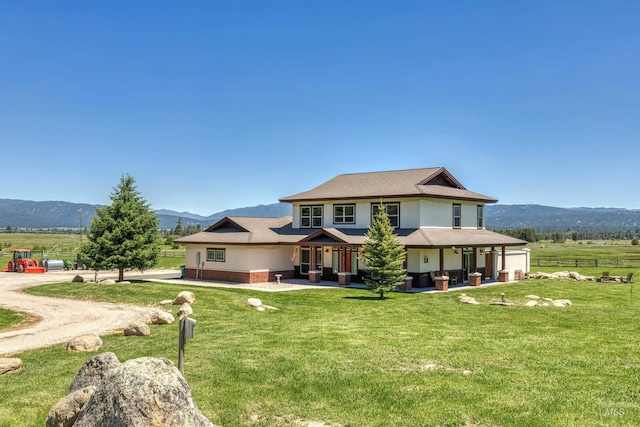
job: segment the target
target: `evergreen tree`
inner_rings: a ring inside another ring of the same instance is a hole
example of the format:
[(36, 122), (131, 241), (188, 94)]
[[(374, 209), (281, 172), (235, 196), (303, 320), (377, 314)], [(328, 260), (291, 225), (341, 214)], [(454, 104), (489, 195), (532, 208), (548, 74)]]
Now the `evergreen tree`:
[(180, 217), (177, 222), (175, 227), (172, 233), (178, 236), (183, 236), (183, 231), (182, 218)]
[(384, 206), (380, 204), (377, 216), (368, 230), (366, 236), (367, 238), (363, 246), (363, 251), (360, 260), (367, 265), (370, 276), (365, 278), (365, 282), (368, 289), (373, 292), (379, 294), (380, 298), (384, 298), (384, 293), (394, 290), (396, 286), (402, 285), (406, 276), (406, 271), (403, 267), (406, 255), (403, 247), (394, 233)]
[(126, 175), (122, 177), (119, 185), (110, 196), (112, 204), (103, 208), (95, 208), (96, 214), (89, 227), (88, 242), (81, 247), (82, 259), (86, 261), (88, 267), (95, 270), (106, 270), (117, 269), (119, 273), (118, 281), (123, 281), (124, 269), (135, 269), (143, 271), (156, 265), (161, 246), (161, 241), (158, 229), (159, 221), (155, 213), (136, 189), (135, 182), (131, 176)]

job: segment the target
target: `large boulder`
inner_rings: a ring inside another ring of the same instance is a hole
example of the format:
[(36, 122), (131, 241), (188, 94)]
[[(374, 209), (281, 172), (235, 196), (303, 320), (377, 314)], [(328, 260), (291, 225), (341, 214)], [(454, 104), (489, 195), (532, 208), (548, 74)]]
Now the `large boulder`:
[(151, 313), (150, 319), (150, 324), (172, 324), (175, 320), (174, 316), (170, 313), (162, 310), (156, 310)]
[(185, 303), (182, 304), (178, 312), (178, 315), (181, 316), (191, 316), (189, 315), (193, 314), (193, 310), (190, 304), (185, 302)]
[(74, 378), (67, 393), (71, 393), (89, 386), (99, 386), (107, 373), (121, 364), (113, 352), (105, 352), (97, 355), (86, 361)]
[(124, 330), (124, 336), (148, 336), (152, 333), (148, 325), (142, 322), (135, 321), (130, 324)]
[(66, 345), (66, 349), (72, 352), (88, 352), (97, 351), (102, 348), (103, 342), (99, 336), (95, 334), (85, 334), (72, 339)]
[(192, 304), (195, 302), (196, 298), (193, 292), (187, 291), (183, 291), (178, 294), (178, 296), (174, 299), (173, 304), (176, 305), (181, 305), (185, 303)]
[(67, 396), (61, 399), (50, 411), (46, 426), (80, 426), (196, 426), (215, 426), (202, 415), (193, 399), (189, 386), (182, 375), (169, 360), (146, 357), (120, 363), (113, 353), (103, 353), (93, 357), (83, 365), (72, 382)]
[(0, 375), (15, 373), (19, 372), (22, 365), (21, 359), (17, 358), (0, 358)]
[(96, 390), (96, 386), (89, 386), (70, 393), (66, 396), (58, 401), (51, 409), (46, 420), (46, 427), (72, 427), (75, 423), (79, 415), (90, 398)]
[(176, 426), (214, 426), (199, 410), (193, 398), (188, 384), (178, 369), (168, 359), (144, 357), (125, 362), (110, 370), (87, 403), (74, 426), (78, 427), (99, 426), (148, 426), (155, 425), (167, 427)]

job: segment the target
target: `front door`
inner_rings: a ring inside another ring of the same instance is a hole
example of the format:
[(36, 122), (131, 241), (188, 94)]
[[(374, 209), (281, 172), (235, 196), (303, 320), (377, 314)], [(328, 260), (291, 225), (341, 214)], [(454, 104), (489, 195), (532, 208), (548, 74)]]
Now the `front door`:
[(336, 274), (339, 272), (349, 272), (354, 275), (357, 274), (357, 259), (358, 251), (357, 247), (333, 246), (333, 256), (332, 260), (333, 266), (333, 273)]
[(322, 272), (323, 268), (322, 255), (322, 247), (302, 247), (301, 250), (300, 269), (300, 273), (307, 276), (310, 270), (318, 270)]
[(485, 250), (485, 279), (492, 279), (495, 277), (494, 270), (493, 252)]

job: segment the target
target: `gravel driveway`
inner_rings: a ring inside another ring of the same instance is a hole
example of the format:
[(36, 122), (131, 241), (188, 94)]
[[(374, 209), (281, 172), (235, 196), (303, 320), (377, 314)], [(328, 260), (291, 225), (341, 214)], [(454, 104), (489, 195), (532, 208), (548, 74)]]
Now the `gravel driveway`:
[[(0, 356), (12, 355), (26, 350), (35, 349), (68, 342), (72, 338), (88, 333), (107, 334), (121, 330), (134, 320), (145, 318), (148, 314), (148, 308), (125, 304), (116, 304), (101, 302), (81, 301), (29, 295), (21, 291), (26, 288), (48, 283), (70, 282), (74, 276), (79, 274), (87, 281), (93, 281), (94, 272), (72, 272), (48, 272), (44, 274), (32, 274), (0, 272), (0, 308), (27, 313), (36, 316), (39, 320), (24, 327), (0, 332)], [(143, 273), (127, 273), (124, 279), (145, 279), (179, 277), (179, 272), (169, 270), (156, 270)], [(117, 272), (112, 273), (100, 273), (98, 279), (117, 278)]]

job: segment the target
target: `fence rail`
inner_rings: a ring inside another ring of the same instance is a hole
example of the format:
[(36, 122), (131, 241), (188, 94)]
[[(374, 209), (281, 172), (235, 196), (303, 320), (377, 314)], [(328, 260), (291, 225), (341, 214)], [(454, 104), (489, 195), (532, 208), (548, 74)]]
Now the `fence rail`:
[(549, 257), (531, 258), (531, 266), (546, 267), (593, 267), (640, 268), (640, 259), (628, 259), (606, 258), (569, 258)]

